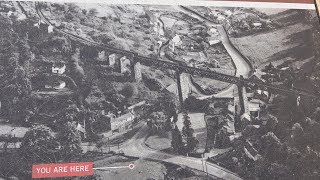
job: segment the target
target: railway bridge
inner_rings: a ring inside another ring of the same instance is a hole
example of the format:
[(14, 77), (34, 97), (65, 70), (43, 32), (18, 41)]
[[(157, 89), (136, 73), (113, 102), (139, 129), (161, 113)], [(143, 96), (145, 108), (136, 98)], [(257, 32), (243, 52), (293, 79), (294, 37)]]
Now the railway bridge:
[[(188, 85), (188, 81), (185, 81), (187, 74), (194, 75), (202, 77), (209, 78), (228, 83), (237, 85), (239, 91), (239, 95), (242, 94), (244, 87), (253, 87), (261, 89), (267, 90), (273, 93), (288, 94), (292, 94), (298, 97), (303, 96), (314, 98), (319, 98), (318, 94), (316, 94), (303, 90), (298, 89), (279, 86), (254, 80), (246, 79), (241, 76), (237, 77), (221, 73), (197, 68), (188, 66), (180, 63), (174, 62), (165, 61), (161, 59), (152, 57), (148, 57), (140, 55), (135, 52), (126, 50), (119, 49), (112, 47), (96, 42), (87, 39), (77, 35), (70, 33), (56, 27), (54, 30), (64, 35), (77, 42), (85, 44), (85, 45), (94, 47), (98, 49), (100, 58), (106, 58), (106, 65), (111, 66), (121, 73), (127, 72), (131, 75), (134, 80), (138, 81), (142, 81), (141, 65), (158, 68), (159, 67), (175, 71), (177, 83), (179, 100), (182, 106), (184, 100), (187, 98), (191, 91)], [(36, 3), (36, 11), (38, 15), (43, 22), (48, 25), (55, 26), (45, 17), (40, 9), (39, 3)], [(244, 112), (245, 109), (243, 100), (240, 96), (240, 104), (241, 112)]]

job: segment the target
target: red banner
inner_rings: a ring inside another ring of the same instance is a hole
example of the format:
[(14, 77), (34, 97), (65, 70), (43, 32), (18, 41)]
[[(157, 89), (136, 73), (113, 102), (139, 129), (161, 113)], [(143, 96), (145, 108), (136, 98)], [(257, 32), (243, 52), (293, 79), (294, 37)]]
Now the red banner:
[(80, 176), (88, 176), (93, 175), (93, 163), (91, 162), (81, 162), (77, 163), (73, 163), (53, 164), (36, 164), (32, 166), (32, 178), (38, 178), (57, 177), (61, 177)]

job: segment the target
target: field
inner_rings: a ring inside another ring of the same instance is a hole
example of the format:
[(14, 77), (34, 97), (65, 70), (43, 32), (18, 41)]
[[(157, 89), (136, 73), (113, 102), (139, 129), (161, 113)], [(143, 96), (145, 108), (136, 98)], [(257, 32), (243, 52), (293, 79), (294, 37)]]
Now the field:
[[(109, 180), (128, 179), (130, 176), (130, 180), (134, 180), (157, 179), (181, 179), (196, 180), (207, 179), (205, 173), (187, 168), (174, 165), (167, 163), (163, 163), (155, 161), (151, 161), (142, 159), (137, 159), (128, 157), (120, 156), (114, 156), (102, 155), (100, 160), (95, 161), (95, 167), (110, 167), (123, 166), (127, 166), (131, 163), (135, 164), (134, 169), (124, 168), (118, 169), (96, 170), (95, 173), (97, 179), (102, 180), (108, 179)], [(211, 180), (215, 178), (209, 177), (207, 178)]]
[(167, 132), (161, 135), (152, 135), (148, 137), (145, 143), (146, 145), (147, 146), (153, 149), (159, 150), (163, 150), (171, 148), (171, 132)]
[(312, 51), (312, 44), (311, 46), (312, 39), (310, 31), (311, 26), (303, 22), (300, 16), (300, 21), (297, 20), (297, 15), (300, 12), (285, 11), (271, 16), (280, 24), (283, 26), (267, 32), (243, 37), (239, 38), (231, 38), (230, 40), (238, 50), (252, 62), (254, 66), (260, 67), (272, 62), (276, 65), (280, 64), (288, 60), (294, 62), (300, 61), (307, 60), (313, 56)]

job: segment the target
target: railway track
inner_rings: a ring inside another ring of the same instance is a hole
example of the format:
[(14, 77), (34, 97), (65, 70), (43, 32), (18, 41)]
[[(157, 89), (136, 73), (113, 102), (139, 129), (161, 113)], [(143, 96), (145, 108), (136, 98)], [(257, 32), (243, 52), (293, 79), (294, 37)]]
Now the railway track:
[[(197, 75), (203, 77), (210, 78), (221, 81), (233, 84), (236, 84), (244, 86), (257, 86), (262, 89), (272, 90), (277, 93), (286, 95), (291, 94), (298, 96), (305, 96), (313, 98), (319, 98), (319, 95), (314, 93), (299, 89), (295, 88), (288, 88), (274, 85), (267, 83), (260, 82), (247, 79), (241, 77), (237, 77), (212, 71), (191, 67), (184, 65), (176, 63), (165, 61), (160, 59), (142, 56), (135, 52), (131, 51), (114, 48), (100, 43), (89, 40), (71, 33), (65, 31), (55, 26), (54, 30), (66, 36), (75, 41), (82, 43), (86, 45), (93, 46), (106, 51), (118, 54), (132, 58), (134, 62), (139, 62), (143, 65), (157, 67), (159, 66), (177, 71), (181, 73), (185, 72), (193, 75)], [(41, 10), (39, 2), (35, 2), (36, 11), (41, 20), (48, 25), (53, 25), (44, 15)]]

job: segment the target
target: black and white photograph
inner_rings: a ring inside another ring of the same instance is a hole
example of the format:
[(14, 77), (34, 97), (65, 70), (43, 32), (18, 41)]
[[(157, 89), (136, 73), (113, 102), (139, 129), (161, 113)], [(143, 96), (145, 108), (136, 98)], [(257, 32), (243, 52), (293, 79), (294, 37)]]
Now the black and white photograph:
[(205, 2), (201, 0), (187, 3), (180, 1), (171, 4), (159, 1), (138, 1), (127, 3), (123, 1), (108, 0), (77, 2), (64, 1), (0, 1), (0, 180), (58, 179), (65, 180), (269, 180), (320, 180), (320, 24), (314, 4), (285, 6), (239, 5), (235, 2)]

